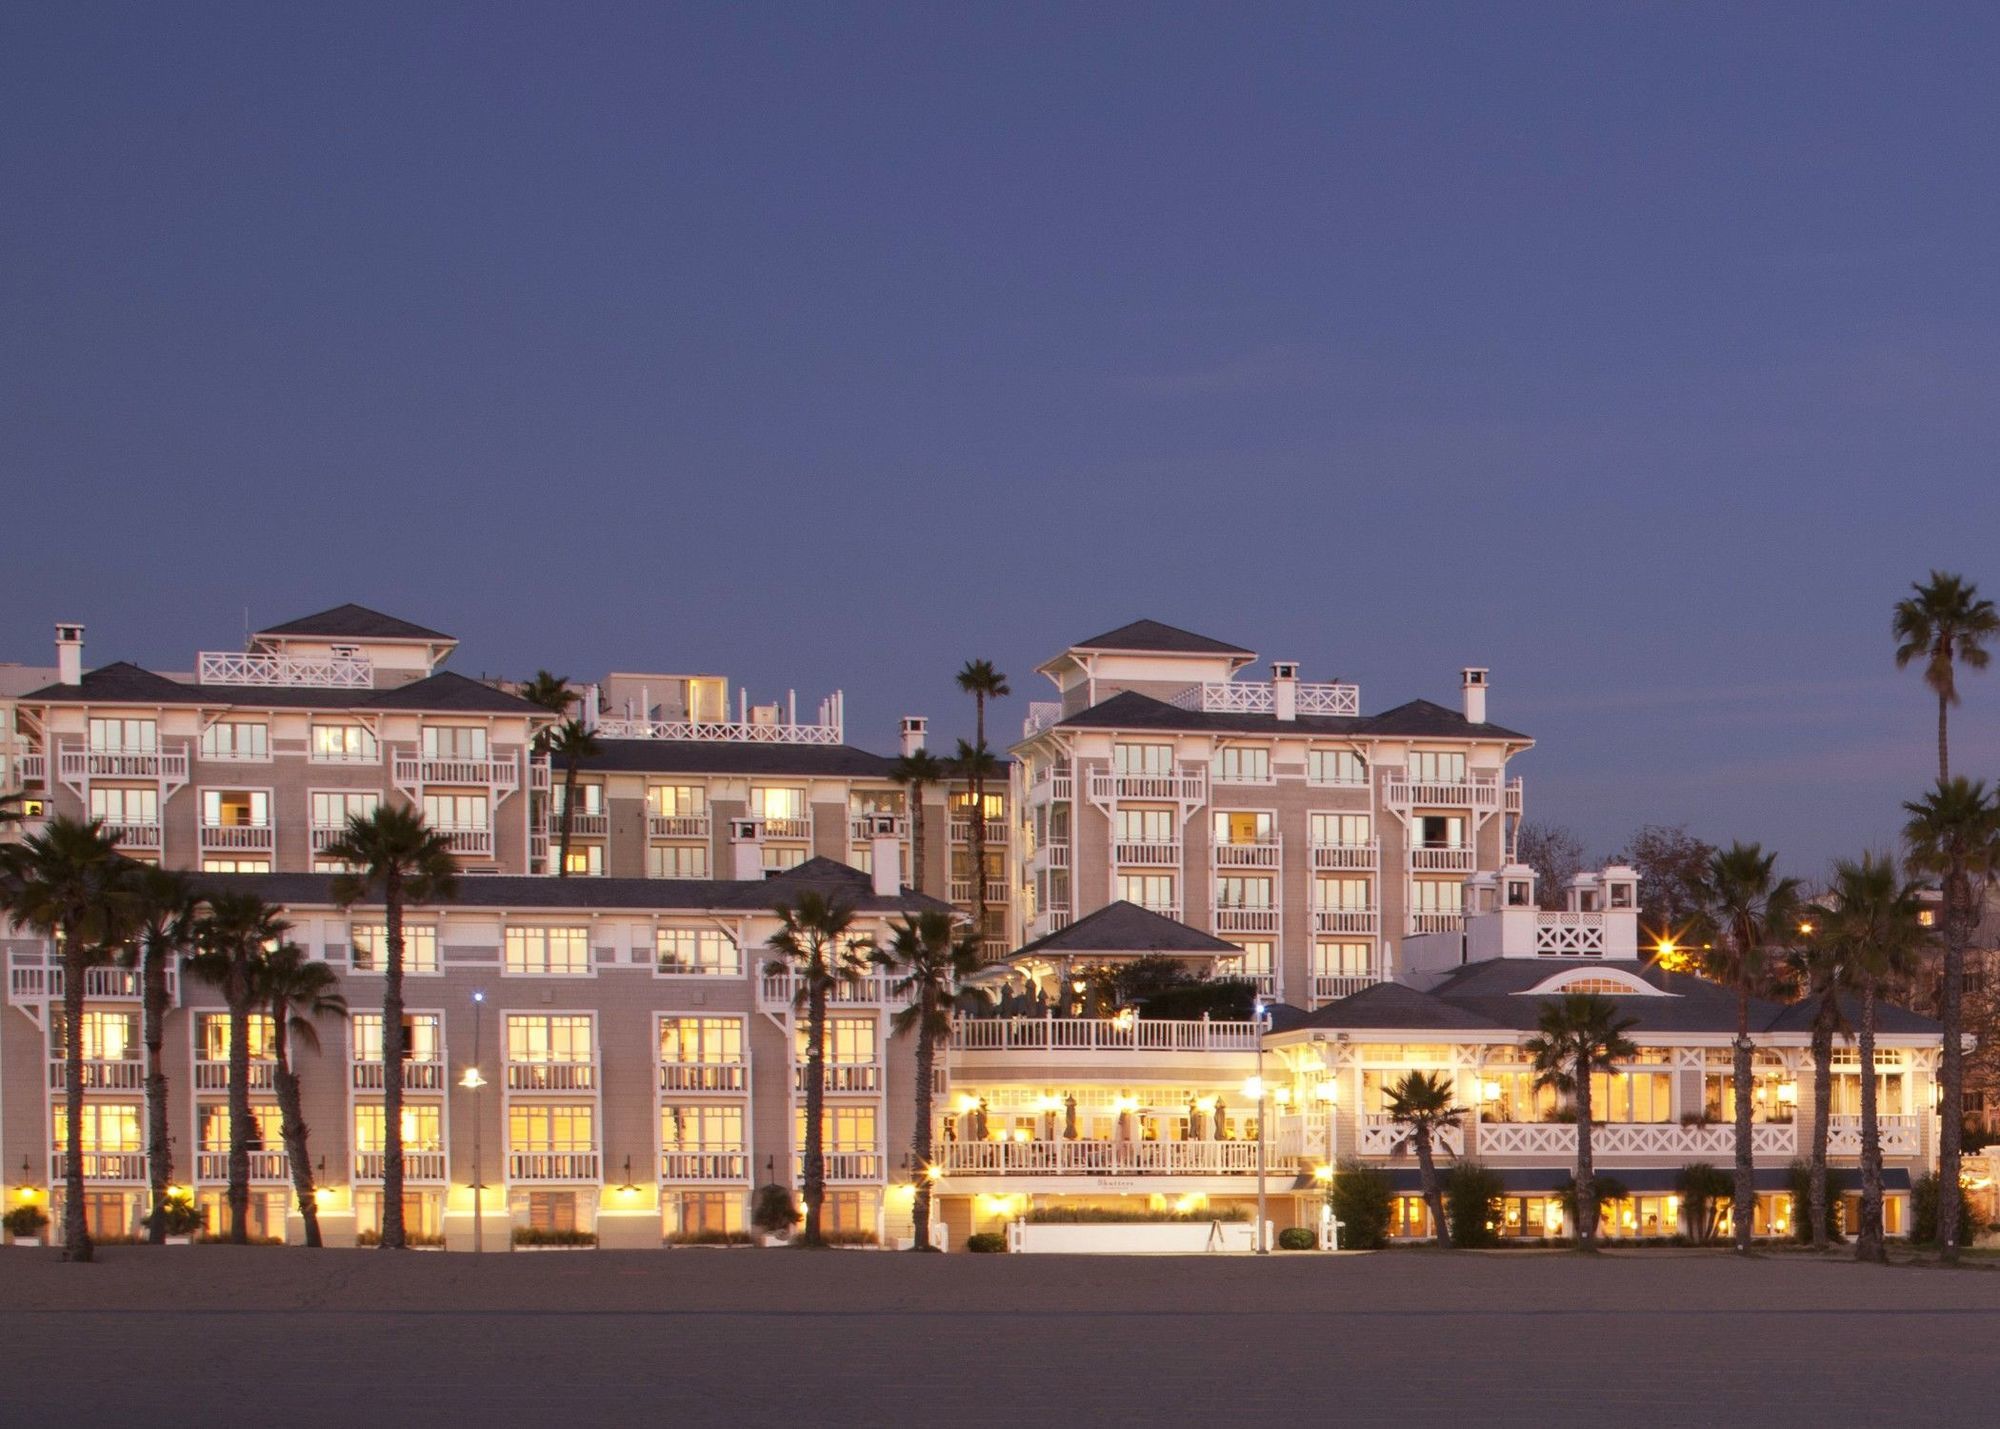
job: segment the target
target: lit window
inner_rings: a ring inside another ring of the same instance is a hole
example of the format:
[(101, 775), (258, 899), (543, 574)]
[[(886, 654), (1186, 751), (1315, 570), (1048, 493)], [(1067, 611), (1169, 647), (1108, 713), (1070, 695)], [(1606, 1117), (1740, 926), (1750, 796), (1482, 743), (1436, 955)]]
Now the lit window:
[[(403, 963), (405, 973), (435, 974), (441, 971), (436, 926), (427, 924), (406, 924), (403, 930), (404, 946)], [(380, 972), (385, 964), (387, 951), (387, 931), (385, 925), (353, 925), (350, 931), (352, 969), (357, 972)]]
[(708, 811), (705, 787), (698, 785), (655, 785), (649, 787), (647, 792), (649, 812), (658, 817), (698, 817), (706, 815)]
[(211, 828), (270, 827), (269, 794), (266, 790), (228, 790), (206, 789), (201, 792), (203, 825)]
[(719, 929), (660, 928), (656, 934), (656, 965), (658, 973), (671, 975), (739, 976), (743, 970), (741, 952), (734, 939)]
[[(437, 1013), (406, 1013), (403, 1018), (405, 1062), (435, 1063), (441, 1059), (443, 1046), (441, 1020)], [(353, 1013), (351, 1021), (352, 1055), (355, 1061), (380, 1063), (383, 1058), (383, 1024), (380, 1012)]]
[(201, 748), (204, 758), (216, 760), (265, 760), (269, 758), (268, 725), (262, 722), (222, 721), (210, 726), (203, 732)]
[(377, 743), (373, 732), (364, 725), (356, 723), (315, 723), (311, 730), (311, 760), (324, 763), (373, 763), (379, 758)]
[(595, 1061), (593, 1019), (587, 1014), (508, 1014), (506, 1021), (508, 1060), (515, 1063), (581, 1065)]
[(513, 974), (563, 976), (587, 976), (591, 970), (588, 927), (508, 927), (505, 937), (505, 972)]
[(1218, 845), (1235, 845), (1269, 843), (1275, 839), (1273, 817), (1269, 812), (1235, 811), (1215, 811), (1212, 816), (1212, 842)]
[(669, 879), (707, 879), (710, 875), (709, 849), (704, 845), (655, 845), (648, 849), (649, 877)]

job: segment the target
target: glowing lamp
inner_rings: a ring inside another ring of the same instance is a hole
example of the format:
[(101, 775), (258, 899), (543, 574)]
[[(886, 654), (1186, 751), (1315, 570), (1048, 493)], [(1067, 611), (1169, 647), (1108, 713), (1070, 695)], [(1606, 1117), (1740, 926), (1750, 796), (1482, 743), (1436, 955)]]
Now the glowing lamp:
[(1272, 1096), (1275, 1103), (1282, 1107), (1290, 1104), (1291, 1098), (1290, 1088), (1280, 1086), (1273, 1091)]
[(960, 1093), (956, 1100), (957, 1110), (962, 1114), (968, 1114), (977, 1108), (978, 1098), (968, 1093)]
[(1321, 1102), (1331, 1105), (1337, 1101), (1338, 1095), (1338, 1090), (1336, 1082), (1330, 1079), (1318, 1083), (1314, 1091), (1315, 1097)]
[(463, 1088), (470, 1090), (476, 1090), (486, 1085), (486, 1081), (477, 1067), (469, 1067), (462, 1076), (459, 1083)]
[(1479, 1084), (1479, 1093), (1482, 1101), (1491, 1102), (1499, 1100), (1501, 1093), (1501, 1084), (1495, 1079), (1482, 1079)]
[(1778, 1099), (1780, 1103), (1789, 1106), (1796, 1104), (1798, 1093), (1796, 1080), (1787, 1080), (1779, 1085), (1778, 1092)]
[(1330, 1165), (1322, 1163), (1315, 1167), (1314, 1176), (1315, 1181), (1323, 1184), (1330, 1183), (1333, 1178), (1334, 1168)]
[(1252, 1100), (1261, 1100), (1265, 1093), (1265, 1086), (1263, 1078), (1252, 1076), (1243, 1083), (1242, 1090), (1243, 1095)]

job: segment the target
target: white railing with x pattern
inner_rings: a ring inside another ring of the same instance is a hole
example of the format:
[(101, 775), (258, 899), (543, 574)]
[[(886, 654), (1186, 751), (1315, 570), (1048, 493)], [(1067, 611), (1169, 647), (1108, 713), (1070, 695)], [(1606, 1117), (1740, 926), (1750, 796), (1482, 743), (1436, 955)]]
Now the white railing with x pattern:
[(253, 687), (305, 687), (339, 689), (370, 689), (373, 685), (372, 663), (367, 657), (320, 657), (207, 651), (198, 653), (197, 678), (198, 684)]

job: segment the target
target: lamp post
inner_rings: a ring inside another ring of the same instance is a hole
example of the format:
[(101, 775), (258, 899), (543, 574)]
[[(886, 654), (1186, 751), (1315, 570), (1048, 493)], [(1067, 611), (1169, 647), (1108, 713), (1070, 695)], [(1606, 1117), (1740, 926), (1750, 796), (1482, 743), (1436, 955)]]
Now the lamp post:
[(483, 1124), (481, 1090), (486, 1082), (480, 1070), (484, 995), (483, 990), (475, 990), (472, 995), (475, 1019), (473, 1061), (461, 1079), (461, 1085), (473, 1093), (473, 1149), (474, 1253), (483, 1253)]
[(1267, 1190), (1266, 1186), (1267, 1126), (1266, 1088), (1263, 1076), (1263, 1037), (1270, 1010), (1265, 1000), (1260, 997), (1253, 1002), (1253, 1017), (1256, 1039), (1256, 1072), (1244, 1093), (1255, 1100), (1257, 1111), (1257, 1144), (1256, 1163), (1257, 1185), (1257, 1222), (1254, 1253), (1261, 1255), (1269, 1254), (1267, 1239)]

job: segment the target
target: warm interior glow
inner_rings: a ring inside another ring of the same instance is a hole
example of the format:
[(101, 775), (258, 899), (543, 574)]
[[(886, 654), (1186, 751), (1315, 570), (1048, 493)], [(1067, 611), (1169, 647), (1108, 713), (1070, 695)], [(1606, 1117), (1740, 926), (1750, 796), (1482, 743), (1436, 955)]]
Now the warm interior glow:
[(1252, 1100), (1261, 1100), (1265, 1092), (1265, 1084), (1261, 1078), (1253, 1076), (1243, 1083), (1242, 1090), (1243, 1095)]
[(977, 1108), (978, 1098), (968, 1093), (960, 1093), (956, 1100), (957, 1110), (962, 1114), (970, 1113)]
[(1330, 1105), (1336, 1102), (1338, 1097), (1338, 1091), (1337, 1084), (1331, 1079), (1318, 1083), (1315, 1089), (1315, 1096), (1322, 1102)]
[(1334, 1169), (1331, 1165), (1322, 1163), (1316, 1166), (1314, 1173), (1315, 1182), (1330, 1183), (1334, 1174)]

